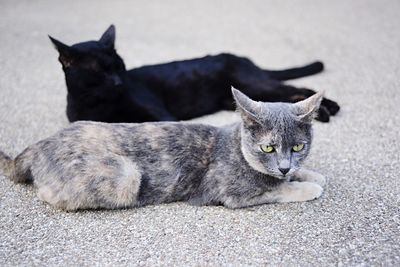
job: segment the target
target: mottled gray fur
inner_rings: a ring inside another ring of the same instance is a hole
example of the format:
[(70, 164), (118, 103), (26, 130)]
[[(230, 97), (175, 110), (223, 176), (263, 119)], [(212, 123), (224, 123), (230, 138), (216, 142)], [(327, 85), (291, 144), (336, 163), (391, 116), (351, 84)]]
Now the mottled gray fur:
[[(323, 190), (324, 176), (299, 168), (309, 152), (312, 138), (311, 121), (321, 101), (322, 94), (317, 94), (296, 104), (282, 103), (263, 103), (253, 101), (233, 88), (233, 93), (242, 118), (241, 122), (220, 128), (199, 124), (175, 123), (111, 124), (92, 122), (80, 122), (74, 123), (58, 133), (27, 148), (14, 161), (0, 152), (0, 172), (17, 182), (32, 182), (37, 187), (39, 198), (58, 208), (69, 210), (96, 208), (113, 209), (179, 201), (185, 201), (197, 205), (223, 205), (230, 208), (238, 208), (267, 203), (301, 201), (311, 200), (319, 197)], [(272, 154), (260, 151), (260, 145), (273, 145), (275, 150)], [(292, 146), (304, 143), (304, 150), (294, 153)], [(286, 175), (282, 174), (282, 169), (290, 169)]]

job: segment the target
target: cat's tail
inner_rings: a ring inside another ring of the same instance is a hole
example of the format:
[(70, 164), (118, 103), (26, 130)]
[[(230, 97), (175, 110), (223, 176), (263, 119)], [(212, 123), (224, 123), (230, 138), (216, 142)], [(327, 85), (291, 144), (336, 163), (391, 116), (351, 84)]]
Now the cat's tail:
[(310, 64), (300, 67), (283, 70), (268, 70), (266, 71), (268, 74), (270, 78), (281, 81), (299, 78), (312, 75), (320, 72), (323, 71), (324, 67), (323, 63), (319, 61), (317, 61)]
[(13, 176), (14, 170), (14, 160), (12, 159), (7, 155), (4, 152), (0, 151), (0, 175), (5, 175), (3, 176), (9, 177)]
[[(32, 154), (30, 151), (26, 150), (19, 156), (15, 159), (13, 159), (2, 151), (0, 149), (0, 174), (9, 178), (13, 181), (17, 183), (28, 183), (32, 182), (32, 178), (30, 172), (30, 163), (32, 159)], [(25, 164), (29, 162), (29, 164)]]

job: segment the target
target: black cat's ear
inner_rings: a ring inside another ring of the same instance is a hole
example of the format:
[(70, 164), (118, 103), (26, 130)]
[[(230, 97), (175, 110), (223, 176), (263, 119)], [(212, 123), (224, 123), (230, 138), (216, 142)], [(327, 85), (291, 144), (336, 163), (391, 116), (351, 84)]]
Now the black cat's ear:
[(71, 47), (57, 40), (49, 35), (50, 36), (48, 36), (51, 41), (56, 49), (59, 53), (60, 54), (59, 59), (61, 63), (64, 67), (71, 65), (74, 59), (74, 49)]
[(70, 52), (71, 49), (70, 46), (67, 45), (50, 36), (49, 34), (48, 36), (49, 38), (53, 44), (57, 51), (59, 51), (61, 53), (66, 53)]
[(100, 42), (106, 46), (109, 47), (114, 47), (116, 32), (115, 27), (114, 25), (110, 25), (108, 29), (104, 32), (99, 41)]
[(312, 123), (311, 122), (317, 115), (324, 93), (322, 92), (317, 92), (317, 93), (311, 96), (306, 99), (293, 104), (295, 113), (301, 121), (308, 123)]
[(237, 110), (239, 111), (244, 122), (248, 124), (260, 124), (260, 120), (258, 114), (259, 113), (261, 108), (260, 103), (252, 100), (244, 94), (238, 90), (233, 87), (231, 87), (233, 97), (235, 101), (237, 106)]

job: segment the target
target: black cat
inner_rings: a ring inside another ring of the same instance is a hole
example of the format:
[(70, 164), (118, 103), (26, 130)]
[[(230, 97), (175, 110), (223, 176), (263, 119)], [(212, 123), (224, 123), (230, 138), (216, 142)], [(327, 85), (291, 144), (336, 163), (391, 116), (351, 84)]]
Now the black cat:
[[(282, 81), (311, 75), (323, 71), (323, 64), (319, 61), (303, 67), (277, 71), (264, 70), (259, 68), (248, 59), (229, 54), (223, 54), (195, 59), (141, 67), (127, 71), (123, 61), (114, 48), (115, 36), (115, 28), (112, 24), (102, 36), (99, 41), (90, 41), (68, 46), (49, 36), (59, 53), (59, 58), (65, 74), (68, 91), (67, 100), (67, 114), (69, 121), (84, 120), (90, 120), (108, 122), (132, 122), (185, 120), (222, 110), (234, 110), (231, 86), (239, 89), (254, 100), (269, 101), (295, 102), (306, 98), (315, 93), (311, 89), (299, 88), (283, 84)], [(339, 110), (338, 104), (328, 99), (323, 99), (317, 119), (324, 122), (328, 122), (331, 115), (335, 115)]]

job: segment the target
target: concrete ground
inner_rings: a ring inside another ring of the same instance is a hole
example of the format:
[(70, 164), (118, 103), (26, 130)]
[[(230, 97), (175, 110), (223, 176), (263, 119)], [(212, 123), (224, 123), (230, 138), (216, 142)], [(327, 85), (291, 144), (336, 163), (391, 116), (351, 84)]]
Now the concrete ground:
[[(91, 1), (23, 1), (1, 0), (0, 5), (0, 148), (14, 156), (27, 146), (48, 136), (67, 125), (65, 113), (66, 91), (63, 74), (57, 56), (46, 35), (50, 34), (69, 44), (99, 37), (112, 22), (117, 26), (117, 48), (129, 67), (219, 53), (224, 51), (247, 56), (265, 68), (281, 68), (299, 65), (319, 59), (326, 63), (326, 72), (290, 83), (326, 91), (326, 95), (340, 103), (343, 109), (329, 124), (315, 123), (315, 143), (307, 165), (327, 176), (328, 183), (321, 199), (311, 202), (260, 206), (241, 210), (231, 210), (221, 207), (195, 207), (180, 203), (126, 210), (65, 213), (39, 201), (32, 187), (17, 185), (0, 176), (0, 266), (106, 265), (189, 266), (245, 265), (304, 266), (400, 266), (400, 184), (399, 180), (400, 96), (400, 2), (396, 0), (284, 1)], [(232, 112), (223, 112), (197, 120), (218, 125), (239, 119)]]

